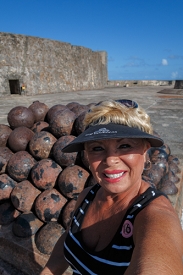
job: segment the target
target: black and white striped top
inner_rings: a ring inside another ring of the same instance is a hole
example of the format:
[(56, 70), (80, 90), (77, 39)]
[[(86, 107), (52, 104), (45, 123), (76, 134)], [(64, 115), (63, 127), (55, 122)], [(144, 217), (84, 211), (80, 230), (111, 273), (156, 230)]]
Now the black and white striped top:
[(139, 196), (131, 207), (127, 211), (115, 235), (112, 240), (107, 247), (100, 251), (92, 251), (86, 248), (84, 244), (82, 244), (82, 240), (80, 232), (80, 229), (83, 218), (90, 204), (91, 203), (100, 187), (100, 185), (96, 183), (92, 188), (87, 195), (75, 213), (72, 222), (71, 227), (66, 238), (64, 245), (64, 251), (66, 260), (68, 261), (73, 270), (74, 275), (78, 274), (87, 275), (89, 274), (94, 275), (122, 275), (125, 271), (129, 265), (132, 255), (134, 247), (133, 236), (133, 225), (136, 215), (153, 200), (158, 197), (164, 194), (151, 187), (148, 188), (144, 193)]

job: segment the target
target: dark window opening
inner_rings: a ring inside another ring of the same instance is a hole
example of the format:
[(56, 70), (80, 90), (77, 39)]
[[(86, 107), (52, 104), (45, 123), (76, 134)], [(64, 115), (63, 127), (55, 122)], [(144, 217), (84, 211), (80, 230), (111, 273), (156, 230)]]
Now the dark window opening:
[(19, 80), (9, 80), (10, 92), (12, 94), (21, 94), (21, 92)]

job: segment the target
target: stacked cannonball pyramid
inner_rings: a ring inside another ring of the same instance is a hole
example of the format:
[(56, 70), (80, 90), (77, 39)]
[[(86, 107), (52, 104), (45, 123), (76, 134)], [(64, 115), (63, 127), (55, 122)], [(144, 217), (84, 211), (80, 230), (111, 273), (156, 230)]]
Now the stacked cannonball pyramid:
[[(45, 104), (35, 100), (28, 108), (23, 106), (17, 106), (10, 110), (7, 117), (9, 125), (0, 124), (0, 226), (12, 224), (12, 231), (15, 236), (22, 238), (34, 237), (36, 246), (41, 253), (50, 254), (57, 240), (64, 231), (70, 222), (78, 194), (86, 187), (95, 184), (95, 180), (90, 173), (84, 152), (78, 153), (63, 153), (61, 150), (77, 136), (83, 131), (83, 117), (92, 104), (86, 105), (82, 105), (77, 102), (72, 102), (66, 105), (59, 104), (55, 105), (50, 108)], [(172, 155), (169, 147), (167, 144), (159, 148), (150, 149), (147, 154), (151, 162), (151, 166), (145, 170), (142, 176), (144, 180), (148, 181), (151, 185), (169, 195), (174, 195), (179, 191), (176, 185), (181, 179), (176, 175), (180, 173), (178, 158)]]

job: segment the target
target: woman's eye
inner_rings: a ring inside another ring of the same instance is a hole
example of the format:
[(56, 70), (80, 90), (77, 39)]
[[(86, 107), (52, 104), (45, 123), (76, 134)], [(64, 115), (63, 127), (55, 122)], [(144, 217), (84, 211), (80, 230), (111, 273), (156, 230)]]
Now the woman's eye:
[(99, 146), (96, 146), (92, 148), (92, 151), (102, 151), (103, 149), (103, 148)]
[(122, 144), (118, 147), (121, 148), (123, 149), (124, 148), (130, 148), (132, 146), (128, 144)]

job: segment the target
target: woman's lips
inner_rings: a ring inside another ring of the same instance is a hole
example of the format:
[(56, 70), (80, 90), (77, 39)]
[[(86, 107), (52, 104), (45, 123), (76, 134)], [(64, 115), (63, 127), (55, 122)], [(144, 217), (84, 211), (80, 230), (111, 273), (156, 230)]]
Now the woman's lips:
[(117, 170), (119, 171), (106, 171), (103, 173), (105, 180), (112, 183), (115, 182), (119, 181), (123, 176), (125, 173), (125, 171), (121, 171)]

